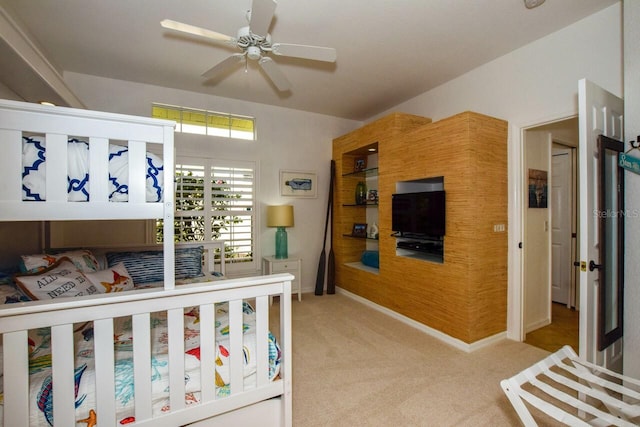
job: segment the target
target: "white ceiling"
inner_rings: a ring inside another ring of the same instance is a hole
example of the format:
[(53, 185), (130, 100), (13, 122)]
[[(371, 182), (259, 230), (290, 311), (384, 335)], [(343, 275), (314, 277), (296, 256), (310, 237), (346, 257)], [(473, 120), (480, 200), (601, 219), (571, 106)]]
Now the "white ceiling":
[[(159, 21), (166, 18), (202, 27), (233, 36), (239, 27), (247, 25), (245, 14), (251, 7), (251, 0), (0, 0), (0, 5), (22, 25), (61, 74), (68, 71), (163, 86), (291, 108), (358, 120), (363, 120), (458, 76), (468, 71), (609, 6), (620, 0), (548, 0), (536, 9), (527, 9), (521, 0), (279, 0), (270, 31), (273, 42), (304, 44), (337, 48), (336, 64), (275, 56), (275, 60), (293, 85), (289, 92), (279, 93), (256, 64), (250, 62), (246, 73), (243, 65), (213, 81), (205, 81), (200, 74), (236, 51), (227, 47), (171, 32), (160, 27)], [(13, 88), (20, 95), (21, 88)]]

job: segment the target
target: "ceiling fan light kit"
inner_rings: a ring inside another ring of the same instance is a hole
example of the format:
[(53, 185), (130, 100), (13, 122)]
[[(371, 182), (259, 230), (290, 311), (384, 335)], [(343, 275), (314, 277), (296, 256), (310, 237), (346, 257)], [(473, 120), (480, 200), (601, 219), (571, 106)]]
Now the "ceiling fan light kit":
[(294, 44), (280, 43), (271, 43), (271, 37), (268, 32), (277, 4), (275, 0), (253, 0), (252, 9), (245, 14), (250, 25), (242, 27), (238, 30), (236, 38), (199, 27), (166, 19), (160, 23), (163, 28), (202, 37), (217, 42), (227, 44), (240, 49), (242, 53), (234, 54), (220, 62), (201, 75), (206, 78), (210, 79), (226, 71), (236, 65), (243, 59), (256, 60), (262, 69), (279, 91), (286, 91), (290, 89), (290, 83), (274, 60), (267, 55), (271, 54), (290, 57), (327, 62), (335, 62), (337, 57), (336, 50), (332, 48)]

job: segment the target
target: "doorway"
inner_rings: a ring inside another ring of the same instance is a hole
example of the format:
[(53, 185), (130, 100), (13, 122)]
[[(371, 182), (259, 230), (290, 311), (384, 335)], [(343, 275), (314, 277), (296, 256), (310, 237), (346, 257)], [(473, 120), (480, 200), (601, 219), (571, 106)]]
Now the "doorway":
[(527, 129), (524, 133), (524, 176), (523, 191), (530, 192), (532, 176), (545, 176), (543, 187), (548, 203), (534, 206), (531, 201), (523, 208), (523, 221), (524, 241), (523, 290), (524, 342), (553, 352), (564, 345), (571, 345), (577, 352), (579, 344), (579, 324), (577, 280), (577, 268), (573, 265), (577, 257), (577, 171), (578, 117), (567, 119)]
[(551, 222), (551, 262), (552, 266), (551, 283), (551, 301), (571, 308), (576, 308), (576, 293), (577, 273), (573, 263), (577, 258), (577, 171), (576, 167), (577, 155), (577, 149), (554, 141), (552, 147), (552, 159), (550, 188), (551, 196), (550, 210)]

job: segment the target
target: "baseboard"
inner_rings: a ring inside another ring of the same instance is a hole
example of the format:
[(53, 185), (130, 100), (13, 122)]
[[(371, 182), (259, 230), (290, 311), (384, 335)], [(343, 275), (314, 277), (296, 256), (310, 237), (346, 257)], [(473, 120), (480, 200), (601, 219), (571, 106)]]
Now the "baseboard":
[(551, 324), (551, 320), (552, 319), (548, 318), (547, 319), (543, 319), (525, 326), (525, 333), (529, 333), (538, 329), (542, 327), (547, 326)]
[(506, 339), (506, 331), (494, 335), (472, 343), (470, 344), (450, 336), (446, 334), (407, 317), (403, 315), (341, 288), (336, 287), (336, 292), (346, 296), (387, 315), (445, 343), (465, 352), (469, 353), (491, 345), (502, 340)]

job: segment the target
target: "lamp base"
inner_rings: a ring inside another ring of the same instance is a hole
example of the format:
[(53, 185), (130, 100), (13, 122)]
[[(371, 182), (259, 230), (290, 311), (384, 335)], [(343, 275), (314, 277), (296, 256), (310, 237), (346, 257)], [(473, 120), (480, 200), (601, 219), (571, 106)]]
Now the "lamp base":
[(277, 227), (275, 238), (276, 247), (275, 254), (275, 258), (279, 259), (283, 259), (288, 258), (288, 248), (287, 235), (285, 227)]

